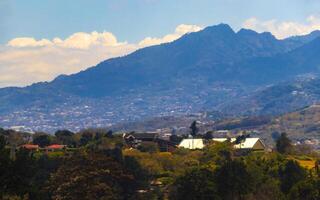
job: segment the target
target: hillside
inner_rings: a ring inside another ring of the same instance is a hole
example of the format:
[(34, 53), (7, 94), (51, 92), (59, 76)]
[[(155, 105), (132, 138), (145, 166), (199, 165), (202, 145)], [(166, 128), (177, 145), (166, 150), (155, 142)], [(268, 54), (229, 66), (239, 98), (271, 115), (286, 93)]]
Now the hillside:
[(272, 85), (256, 91), (248, 96), (238, 99), (237, 100), (224, 105), (220, 109), (229, 114), (236, 113), (240, 113), (243, 115), (263, 115), (282, 114), (302, 108), (319, 102), (320, 96), (320, 92), (319, 87), (320, 83), (320, 79), (318, 76), (311, 74), (305, 75), (289, 81), (284, 81), (278, 84)]
[(320, 127), (319, 120), (320, 122), (320, 105), (314, 105), (299, 109), (293, 112), (273, 117), (267, 116), (262, 117), (262, 116), (253, 117), (235, 118), (228, 119), (217, 122), (213, 127), (216, 130), (230, 130), (236, 132), (241, 130), (244, 131), (253, 132), (252, 136), (258, 136), (262, 138), (267, 144), (273, 144), (274, 137), (280, 133), (286, 132), (293, 141), (302, 143), (311, 144), (318, 148), (320, 143), (320, 137), (319, 133)]
[(270, 124), (261, 127), (261, 130), (267, 133), (271, 133), (276, 131), (279, 132), (287, 132), (289, 136), (293, 139), (297, 141), (314, 140), (313, 142), (319, 146), (320, 136), (319, 134), (320, 126), (319, 122), (320, 118), (320, 105), (313, 105), (299, 110), (298, 111), (283, 115), (274, 119)]

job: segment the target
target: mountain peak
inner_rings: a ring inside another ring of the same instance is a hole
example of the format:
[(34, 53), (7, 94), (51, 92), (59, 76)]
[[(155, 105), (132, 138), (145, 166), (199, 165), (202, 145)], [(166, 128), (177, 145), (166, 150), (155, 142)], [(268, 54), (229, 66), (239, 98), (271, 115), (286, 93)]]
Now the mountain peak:
[(237, 33), (238, 36), (243, 37), (255, 37), (260, 36), (267, 39), (276, 40), (275, 36), (273, 35), (269, 32), (267, 32), (259, 33), (253, 30), (249, 29), (244, 29), (244, 28), (240, 30)]
[(258, 33), (257, 32), (250, 29), (247, 29), (244, 28), (240, 29), (237, 33), (238, 35), (245, 36), (251, 36), (258, 35)]
[(204, 32), (215, 32), (226, 33), (230, 33), (234, 34), (235, 33), (233, 29), (227, 24), (222, 23), (217, 25), (211, 26), (210, 26), (204, 29)]

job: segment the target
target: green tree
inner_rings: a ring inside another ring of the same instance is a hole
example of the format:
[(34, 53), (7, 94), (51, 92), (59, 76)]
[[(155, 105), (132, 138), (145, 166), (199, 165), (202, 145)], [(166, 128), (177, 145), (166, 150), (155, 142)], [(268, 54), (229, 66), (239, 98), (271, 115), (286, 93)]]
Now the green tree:
[(2, 135), (0, 135), (0, 151), (4, 149), (6, 144), (6, 140), (4, 136)]
[(284, 131), (283, 134), (282, 132), (280, 136), (276, 141), (276, 149), (279, 153), (283, 154), (290, 153), (291, 149), (292, 151), (292, 146), (291, 141), (287, 136), (287, 135)]
[(307, 174), (305, 170), (305, 169), (302, 168), (297, 161), (289, 160), (289, 162), (288, 160), (284, 166), (285, 167), (280, 168), (279, 172), (281, 184), (281, 190), (286, 194), (288, 194), (290, 190), (294, 185), (300, 181), (306, 180), (305, 179)]
[(245, 195), (249, 194), (253, 189), (252, 181), (253, 177), (249, 174), (245, 165), (242, 161), (234, 160), (233, 161), (227, 162), (216, 170), (215, 175), (215, 177), (218, 189), (219, 194), (222, 198), (223, 199), (227, 200), (244, 199)]
[(197, 136), (199, 129), (197, 126), (197, 121), (193, 121), (191, 125), (190, 126), (191, 131), (190, 134), (193, 135), (191, 136), (195, 138)]
[(187, 172), (182, 176), (181, 176), (174, 182), (173, 187), (170, 193), (170, 199), (185, 200), (193, 200), (197, 199), (201, 200), (212, 199), (220, 199), (218, 195), (217, 196), (217, 191), (214, 174), (211, 170), (203, 168), (196, 168), (192, 170)]
[(77, 153), (75, 154), (60, 166), (57, 172), (53, 173), (49, 182), (48, 187), (49, 190), (52, 195), (52, 199), (69, 200), (76, 200), (81, 199), (85, 200), (98, 199), (108, 199), (112, 200), (123, 199), (127, 199), (134, 194), (138, 186), (136, 181), (134, 175), (129, 172), (122, 163), (115, 161), (114, 159), (102, 152), (89, 152), (87, 153)]
[(202, 162), (205, 163), (211, 163), (215, 165), (219, 165), (219, 166), (231, 161), (234, 153), (233, 144), (228, 141), (224, 142), (212, 142), (206, 145), (206, 146), (204, 149), (204, 153), (202, 158)]
[(76, 142), (74, 138), (74, 133), (68, 130), (59, 130), (55, 132), (55, 135), (59, 143), (64, 144), (62, 145), (75, 146), (76, 144)]
[(40, 147), (44, 147), (49, 145), (51, 144), (51, 140), (49, 135), (41, 133), (38, 133), (34, 135), (33, 138), (33, 143), (39, 145)]
[(89, 142), (93, 140), (94, 136), (94, 135), (93, 133), (89, 131), (86, 131), (82, 133), (81, 136), (80, 141), (80, 145), (83, 146), (87, 145)]
[(250, 134), (245, 133), (237, 137), (236, 138), (235, 144), (239, 144), (245, 142), (246, 138), (249, 138), (250, 136)]
[(253, 197), (248, 199), (265, 200), (284, 200), (285, 198), (284, 194), (281, 192), (278, 181), (277, 180), (272, 178), (266, 177), (261, 183), (255, 186), (255, 190), (252, 195), (252, 196)]
[(320, 161), (318, 158), (315, 162), (315, 172), (318, 176), (320, 179)]
[(0, 180), (1, 178), (0, 185), (0, 198), (7, 195), (12, 196), (16, 195), (20, 197), (34, 195), (38, 190), (33, 183), (34, 174), (38, 171), (36, 162), (32, 155), (27, 150), (23, 149), (18, 150), (16, 156), (16, 160), (10, 160), (7, 152), (5, 157), (1, 156), (0, 165)]
[(319, 178), (318, 180), (308, 179), (310, 180), (302, 181), (301, 181), (294, 185), (290, 191), (289, 195), (289, 199), (292, 200), (302, 200), (300, 199), (307, 200), (319, 200), (320, 198), (320, 182)]

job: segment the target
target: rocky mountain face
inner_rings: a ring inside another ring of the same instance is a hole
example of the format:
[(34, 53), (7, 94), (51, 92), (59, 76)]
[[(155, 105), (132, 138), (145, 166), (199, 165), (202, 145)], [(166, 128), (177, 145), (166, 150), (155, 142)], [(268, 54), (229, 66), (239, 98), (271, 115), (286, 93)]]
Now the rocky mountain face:
[[(119, 122), (141, 120), (148, 117), (172, 115), (177, 116), (209, 110), (216, 110), (227, 111), (234, 114), (253, 113), (278, 113), (277, 106), (281, 107), (281, 103), (274, 99), (270, 101), (268, 106), (262, 106), (261, 99), (273, 87), (281, 87), (281, 82), (294, 80), (298, 76), (318, 73), (320, 61), (320, 41), (318, 32), (314, 32), (308, 35), (279, 40), (269, 33), (259, 33), (245, 29), (235, 32), (226, 24), (222, 24), (215, 26), (209, 27), (199, 32), (187, 34), (174, 42), (141, 49), (127, 56), (106, 60), (96, 66), (69, 76), (63, 75), (48, 83), (38, 83), (22, 88), (6, 88), (0, 89), (0, 126), (7, 126), (17, 125), (52, 131), (61, 127), (75, 129), (91, 126), (105, 126)], [(282, 109), (287, 111), (305, 104), (296, 100), (298, 105)], [(237, 105), (238, 100), (245, 100), (250, 97), (250, 101), (246, 101), (242, 106)]]

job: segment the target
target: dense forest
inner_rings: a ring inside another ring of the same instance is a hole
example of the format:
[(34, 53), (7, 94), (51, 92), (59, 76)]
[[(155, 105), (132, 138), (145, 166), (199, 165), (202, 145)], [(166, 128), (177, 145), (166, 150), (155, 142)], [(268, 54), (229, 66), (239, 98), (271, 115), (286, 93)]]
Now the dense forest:
[[(128, 147), (121, 134), (115, 134), (110, 131), (94, 129), (90, 129), (75, 133), (65, 130), (58, 131), (53, 135), (42, 133), (29, 134), (0, 129), (0, 198), (6, 200), (47, 200), (54, 199), (61, 200), (98, 199), (107, 200), (130, 199), (175, 199), (179, 200), (208, 199), (217, 199), (238, 200), (247, 199), (251, 200), (296, 199), (315, 200), (320, 199), (320, 182), (319, 155), (307, 146), (294, 146), (284, 132), (276, 138), (274, 151), (266, 152), (253, 152), (239, 153), (228, 140), (222, 143), (213, 143), (209, 141), (204, 150), (191, 150), (179, 148), (169, 152), (160, 151), (156, 143), (150, 142), (141, 143), (137, 148)], [(62, 144), (66, 146), (62, 149), (47, 152), (44, 147), (51, 144)], [(26, 143), (40, 145), (38, 150), (30, 150), (20, 146)], [(172, 137), (172, 141), (179, 139)], [(190, 131), (196, 137), (195, 132)]]

